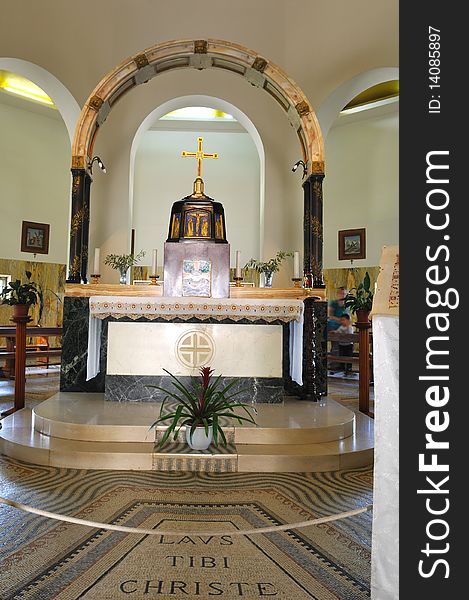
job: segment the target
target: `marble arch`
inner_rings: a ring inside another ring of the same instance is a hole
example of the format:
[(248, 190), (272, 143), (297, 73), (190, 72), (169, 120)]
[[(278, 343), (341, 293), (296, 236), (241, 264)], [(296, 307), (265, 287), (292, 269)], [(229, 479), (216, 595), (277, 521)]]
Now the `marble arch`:
[(82, 110), (76, 127), (72, 150), (72, 210), (68, 283), (87, 283), (90, 175), (89, 167), (95, 141), (100, 129), (116, 102), (128, 91), (162, 73), (173, 69), (190, 68), (201, 69), (216, 68), (226, 70), (244, 77), (249, 83), (266, 91), (280, 104), (291, 124), (296, 130), (309, 177), (305, 183), (305, 221), (304, 256), (305, 286), (323, 286), (322, 273), (322, 180), (324, 176), (324, 149), (323, 138), (316, 114), (300, 87), (277, 66), (246, 47), (223, 40), (198, 40), (170, 41), (157, 44), (141, 53), (127, 58), (100, 81), (87, 100)]

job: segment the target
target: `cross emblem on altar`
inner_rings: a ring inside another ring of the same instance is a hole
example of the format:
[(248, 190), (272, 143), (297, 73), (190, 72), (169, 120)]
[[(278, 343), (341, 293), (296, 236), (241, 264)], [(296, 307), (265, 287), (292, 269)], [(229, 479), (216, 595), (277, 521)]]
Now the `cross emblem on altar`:
[(213, 356), (214, 350), (214, 345), (212, 339), (207, 333), (196, 331), (191, 331), (180, 338), (176, 345), (176, 356), (186, 367), (193, 368), (200, 367), (207, 364)]
[(208, 158), (218, 159), (218, 153), (205, 153), (202, 148), (203, 141), (203, 137), (198, 137), (197, 140), (198, 148), (196, 152), (182, 151), (181, 156), (184, 157), (195, 157), (197, 160), (197, 177), (202, 178), (202, 163), (203, 159)]

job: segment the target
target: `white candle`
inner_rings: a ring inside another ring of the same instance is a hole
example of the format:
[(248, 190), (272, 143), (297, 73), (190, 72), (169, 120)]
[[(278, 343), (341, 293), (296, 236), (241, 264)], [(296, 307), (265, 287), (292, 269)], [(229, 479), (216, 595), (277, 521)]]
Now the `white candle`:
[(93, 275), (97, 275), (100, 274), (100, 248), (96, 247), (98, 248), (95, 248), (94, 256), (94, 260)]
[(241, 251), (237, 250), (236, 253), (236, 269), (235, 276), (237, 277), (241, 277), (241, 263), (240, 265), (241, 257)]
[(157, 274), (157, 249), (153, 249), (152, 258), (152, 264), (151, 271), (150, 275), (153, 276)]
[(296, 278), (300, 278), (300, 270), (299, 253), (300, 252), (296, 251), (294, 253), (294, 273), (293, 277)]

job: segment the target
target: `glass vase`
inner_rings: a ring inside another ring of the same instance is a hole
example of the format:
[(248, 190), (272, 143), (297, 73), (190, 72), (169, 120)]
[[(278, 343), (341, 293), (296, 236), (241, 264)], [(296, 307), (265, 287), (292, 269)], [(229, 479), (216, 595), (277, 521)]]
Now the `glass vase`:
[(273, 272), (265, 272), (264, 274), (263, 272), (264, 278), (264, 283), (263, 287), (270, 288), (272, 288), (273, 276)]
[(120, 284), (125, 285), (127, 284), (127, 278), (128, 268), (126, 269), (120, 269), (120, 281), (119, 279)]

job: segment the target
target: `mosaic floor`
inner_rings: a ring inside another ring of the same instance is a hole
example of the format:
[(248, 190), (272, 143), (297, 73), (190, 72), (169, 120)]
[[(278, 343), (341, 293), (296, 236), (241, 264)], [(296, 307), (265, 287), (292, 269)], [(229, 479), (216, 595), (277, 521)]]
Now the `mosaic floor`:
[[(171, 473), (111, 471), (85, 471), (34, 466), (2, 457), (0, 461), (0, 495), (55, 512), (106, 522), (152, 528), (161, 523), (173, 529), (182, 528), (194, 532), (191, 536), (170, 539), (112, 533), (50, 521), (0, 505), (0, 598), (4, 600), (25, 599), (48, 600), (56, 597), (60, 600), (138, 598), (210, 598), (214, 596), (255, 598), (266, 595), (287, 599), (352, 600), (369, 597), (371, 533), (371, 513), (330, 524), (289, 532), (237, 538), (210, 538), (210, 532), (220, 527), (237, 529), (303, 520), (364, 506), (372, 501), (372, 472), (367, 468), (316, 474)], [(56, 393), (59, 381), (57, 370), (46, 372), (32, 370), (27, 380), (26, 405), (31, 408)], [(358, 382), (329, 380), (329, 396), (353, 410), (357, 406)], [(0, 411), (11, 407), (14, 382), (0, 379)]]
[(211, 536), (212, 531), (226, 531), (305, 520), (366, 505), (372, 502), (372, 472), (366, 468), (321, 474), (158, 473), (154, 472), (92, 471), (37, 467), (4, 458), (0, 462), (0, 495), (47, 510), (98, 521), (132, 526), (191, 532), (177, 537), (151, 536), (106, 532), (81, 526), (54, 522), (0, 504), (0, 528), (2, 532), (0, 551), (0, 599), (7, 600), (21, 599), (100, 600), (127, 598), (178, 598), (196, 597), (208, 600), (211, 596), (255, 598), (266, 595), (291, 600), (311, 598), (319, 600), (357, 600), (369, 597), (371, 530), (371, 514), (367, 513), (344, 520), (289, 532), (239, 537), (228, 535), (218, 538)]

